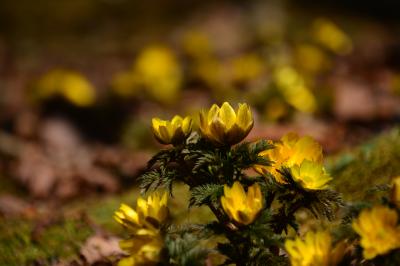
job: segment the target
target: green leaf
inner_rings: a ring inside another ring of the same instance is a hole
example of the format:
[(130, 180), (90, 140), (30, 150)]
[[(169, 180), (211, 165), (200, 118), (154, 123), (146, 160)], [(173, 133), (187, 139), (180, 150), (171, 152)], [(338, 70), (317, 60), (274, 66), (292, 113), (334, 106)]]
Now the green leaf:
[(223, 193), (224, 186), (220, 184), (204, 184), (206, 185), (197, 186), (191, 189), (191, 196), (189, 204), (190, 208), (192, 206), (199, 206), (210, 203), (217, 202), (222, 195)]

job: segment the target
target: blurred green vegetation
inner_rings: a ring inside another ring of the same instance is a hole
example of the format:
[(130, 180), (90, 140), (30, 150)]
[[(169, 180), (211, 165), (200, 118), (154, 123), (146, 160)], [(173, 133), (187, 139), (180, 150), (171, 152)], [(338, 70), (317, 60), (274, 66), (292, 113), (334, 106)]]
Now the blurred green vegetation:
[(330, 157), (327, 161), (327, 167), (334, 178), (332, 182), (333, 187), (342, 194), (346, 200), (368, 200), (368, 192), (375, 186), (389, 184), (392, 178), (400, 175), (400, 128), (395, 128), (390, 131), (382, 134), (356, 148), (346, 152), (343, 152), (335, 156)]

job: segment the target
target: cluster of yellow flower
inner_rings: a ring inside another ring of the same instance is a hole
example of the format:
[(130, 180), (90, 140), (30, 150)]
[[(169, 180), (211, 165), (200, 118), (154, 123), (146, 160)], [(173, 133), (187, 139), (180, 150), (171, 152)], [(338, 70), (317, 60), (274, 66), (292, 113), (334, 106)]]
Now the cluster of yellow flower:
[(282, 137), (280, 141), (274, 142), (275, 148), (270, 150), (265, 151), (260, 154), (273, 161), (272, 166), (262, 166), (258, 165), (253, 168), (261, 174), (272, 174), (277, 182), (282, 183), (286, 183), (281, 173), (282, 167), (290, 169), (293, 179), (301, 184), (302, 188), (313, 190), (326, 189), (327, 185), (331, 178), (326, 172), (323, 166), (323, 160), (322, 147), (314, 140), (308, 136), (300, 138), (296, 133), (289, 133)]
[(124, 240), (120, 241), (120, 247), (130, 255), (126, 258), (120, 260), (118, 266), (149, 265), (156, 265), (159, 260), (161, 251), (163, 246), (163, 240), (160, 234), (160, 228), (166, 220), (168, 215), (167, 200), (167, 193), (161, 194), (157, 193), (153, 193), (146, 200), (140, 197), (137, 200), (137, 204), (136, 211), (127, 205), (122, 204), (118, 211), (115, 212), (114, 219), (125, 227), (131, 236), (128, 240)]
[[(352, 226), (355, 232), (361, 237), (360, 244), (363, 249), (363, 257), (369, 261), (380, 255), (384, 255), (393, 250), (400, 248), (400, 227), (397, 211), (386, 206), (382, 206), (378, 205), (370, 209), (366, 209), (361, 212), (357, 219), (352, 222)], [(293, 266), (334, 266), (338, 264), (345, 253), (349, 246), (346, 242), (342, 241), (332, 248), (332, 241), (329, 232), (324, 231), (310, 232), (305, 235), (304, 241), (299, 237), (293, 240), (286, 240), (285, 247), (290, 257), (291, 262)], [(394, 207), (400, 208), (400, 177), (396, 177), (393, 182), (391, 200)]]
[[(277, 182), (285, 183), (281, 173), (282, 167), (286, 167), (290, 169), (293, 177), (303, 188), (312, 190), (323, 189), (327, 188), (327, 184), (331, 179), (324, 169), (322, 159), (323, 159), (321, 146), (314, 140), (310, 137), (306, 137), (300, 138), (297, 134), (289, 133), (283, 137), (280, 141), (274, 143), (275, 147), (259, 154), (274, 162), (272, 166), (268, 166), (254, 165), (255, 170), (268, 177), (268, 173), (272, 173)], [(252, 128), (254, 123), (253, 117), (250, 109), (247, 104), (240, 104), (236, 112), (229, 103), (225, 102), (220, 107), (215, 104), (207, 111), (203, 110), (199, 113), (200, 119), (200, 129), (203, 136), (216, 145), (233, 145), (244, 139)], [(258, 185), (249, 188), (248, 195), (245, 194), (244, 189), (240, 183), (236, 182), (231, 189), (225, 185), (225, 196), (221, 200), (224, 209), (230, 218), (240, 224), (248, 224), (253, 222), (262, 207), (262, 196)], [(158, 141), (163, 144), (179, 144), (190, 134), (192, 126), (192, 119), (189, 117), (182, 118), (176, 115), (171, 121), (162, 120), (158, 118), (152, 119), (152, 129), (155, 136)]]
[[(271, 166), (261, 165), (253, 165), (254, 169), (266, 178), (271, 178), (284, 187), (296, 185), (300, 194), (320, 193), (328, 188), (328, 184), (332, 179), (327, 173), (323, 165), (323, 156), (322, 147), (311, 137), (300, 137), (294, 133), (284, 135), (279, 141), (271, 142), (273, 148), (257, 153), (262, 158), (272, 162)], [(129, 253), (130, 257), (124, 260), (122, 265), (140, 265), (144, 263), (156, 262), (159, 258), (163, 243), (160, 232), (160, 225), (165, 221), (167, 214), (167, 195), (153, 194), (146, 201), (139, 197), (136, 211), (125, 205), (121, 206), (120, 210), (116, 212), (115, 218), (131, 232), (133, 238), (121, 242), (121, 247)], [(391, 203), (393, 207), (377, 206), (369, 210), (363, 210), (357, 219), (353, 221), (352, 226), (355, 232), (361, 236), (360, 244), (363, 249), (364, 259), (371, 259), (395, 249), (400, 248), (400, 225), (398, 225), (398, 213), (392, 208), (400, 208), (400, 177), (394, 181), (391, 197)], [(218, 149), (224, 150), (243, 140), (252, 128), (254, 123), (251, 111), (247, 104), (240, 104), (235, 111), (229, 103), (225, 102), (220, 106), (214, 105), (208, 110), (199, 112), (199, 127), (202, 137)], [(326, 231), (311, 232), (306, 233), (304, 241), (299, 237), (293, 240), (286, 240), (285, 248), (293, 266), (335, 266), (340, 262), (350, 246), (345, 240), (334, 245), (330, 233)], [(224, 184), (223, 194), (219, 198), (220, 208), (235, 227), (242, 228), (251, 224), (260, 216), (265, 204), (260, 184), (256, 182), (249, 186), (244, 186), (238, 179), (234, 179), (232, 186)], [(171, 121), (152, 118), (152, 130), (155, 137), (162, 144), (171, 144), (176, 148), (183, 147), (193, 128), (193, 120), (190, 116), (183, 118), (177, 115)]]

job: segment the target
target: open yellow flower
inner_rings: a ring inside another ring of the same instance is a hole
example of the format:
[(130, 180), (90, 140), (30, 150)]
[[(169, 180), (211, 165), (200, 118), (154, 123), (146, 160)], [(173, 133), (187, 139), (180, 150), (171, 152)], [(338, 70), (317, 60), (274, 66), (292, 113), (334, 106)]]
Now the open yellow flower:
[(398, 218), (396, 211), (384, 206), (377, 206), (370, 209), (362, 211), (357, 219), (353, 221), (352, 226), (355, 231), (362, 237), (360, 243), (363, 250), (363, 255), (365, 259), (372, 259), (379, 255), (382, 255), (394, 249), (400, 248), (400, 227), (398, 224), (397, 226)]
[(250, 107), (246, 104), (240, 104), (236, 112), (228, 102), (224, 102), (221, 107), (215, 104), (207, 111), (200, 111), (200, 127), (202, 134), (212, 142), (222, 145), (226, 144), (231, 145), (238, 143), (246, 137), (252, 128), (254, 123)]
[(304, 160), (300, 165), (295, 165), (290, 169), (293, 179), (300, 184), (303, 188), (311, 190), (317, 190), (326, 189), (328, 186), (328, 182), (332, 179), (326, 172), (322, 164), (314, 162), (308, 160)]
[(147, 201), (141, 197), (138, 197), (136, 211), (132, 208), (125, 204), (121, 204), (119, 210), (115, 212), (114, 216), (115, 220), (121, 224), (133, 233), (137, 235), (156, 235), (158, 228), (166, 219), (168, 215), (167, 200), (167, 193), (165, 192), (161, 195), (158, 193), (154, 193), (147, 197)]
[(290, 258), (291, 264), (293, 266), (334, 266), (338, 264), (342, 259), (346, 249), (346, 246), (344, 242), (340, 243), (333, 248), (332, 245), (332, 240), (329, 232), (323, 231), (319, 231), (315, 232), (311, 231), (305, 235), (305, 239), (303, 240), (299, 237), (293, 240), (285, 240), (285, 248)]
[(396, 205), (398, 209), (399, 207), (400, 209), (400, 176), (398, 177), (396, 177), (393, 181), (392, 189), (391, 194), (391, 199), (392, 203)]
[(140, 265), (145, 266), (157, 265), (160, 260), (161, 251), (163, 247), (163, 243), (162, 239), (160, 235), (150, 236), (136, 236), (130, 239), (120, 241), (120, 245), (121, 249), (128, 253), (129, 256), (120, 260), (117, 266), (136, 266)]
[(187, 136), (191, 133), (193, 121), (191, 117), (188, 116), (184, 118), (176, 114), (171, 121), (166, 120), (162, 120), (158, 118), (152, 118), (152, 130), (155, 137), (160, 143), (165, 144), (178, 144), (184, 141)]
[(322, 164), (323, 157), (322, 152), (322, 147), (313, 138), (306, 136), (301, 138), (295, 133), (289, 133), (282, 137), (280, 141), (274, 142), (275, 147), (271, 149), (262, 152), (258, 155), (266, 157), (274, 163), (270, 166), (255, 165), (254, 169), (261, 174), (271, 173), (274, 177), (276, 181), (281, 183), (285, 183), (281, 175), (278, 171), (283, 167), (289, 168), (295, 165), (299, 165), (305, 160), (316, 162)]
[(263, 206), (263, 201), (261, 191), (259, 186), (257, 183), (249, 187), (247, 193), (245, 191), (243, 187), (240, 183), (236, 181), (231, 188), (226, 185), (224, 187), (224, 196), (221, 197), (221, 203), (224, 210), (227, 215), (232, 219), (239, 224), (243, 225), (247, 225), (253, 222), (262, 208)]

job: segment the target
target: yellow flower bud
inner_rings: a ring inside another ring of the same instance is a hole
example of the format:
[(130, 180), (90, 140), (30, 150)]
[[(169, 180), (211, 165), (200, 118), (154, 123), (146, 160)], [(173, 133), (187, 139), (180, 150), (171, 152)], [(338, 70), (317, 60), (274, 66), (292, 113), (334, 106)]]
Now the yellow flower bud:
[(223, 208), (225, 212), (230, 218), (236, 222), (241, 225), (247, 225), (253, 222), (262, 208), (263, 204), (262, 194), (259, 186), (257, 183), (249, 187), (247, 193), (245, 192), (243, 187), (240, 183), (236, 181), (231, 188), (226, 185), (224, 187), (224, 196), (221, 197), (221, 203)]
[(393, 184), (391, 194), (391, 199), (392, 203), (393, 203), (398, 207), (396, 208), (400, 208), (400, 176), (398, 177), (397, 177), (393, 180)]
[(333, 248), (332, 245), (332, 240), (329, 232), (323, 231), (316, 231), (318, 232), (309, 231), (305, 236), (304, 240), (298, 237), (293, 240), (285, 240), (285, 248), (289, 256), (290, 260), (292, 266), (334, 266), (338, 264), (342, 259), (346, 249), (346, 244), (343, 242), (340, 243)]
[(119, 209), (114, 215), (115, 220), (121, 224), (132, 232), (137, 235), (156, 235), (159, 225), (165, 221), (167, 217), (168, 213), (167, 202), (167, 194), (166, 192), (161, 195), (157, 193), (150, 194), (146, 201), (143, 197), (138, 197), (136, 210), (133, 209), (126, 204), (122, 204)]
[(394, 249), (400, 248), (400, 226), (398, 225), (398, 216), (396, 211), (384, 206), (376, 206), (371, 209), (363, 210), (357, 219), (353, 221), (352, 226), (355, 231), (362, 237), (360, 243), (363, 250), (363, 255), (365, 259), (372, 259), (379, 255), (382, 255)]
[(291, 169), (291, 173), (294, 180), (300, 184), (303, 188), (311, 190), (320, 190), (328, 188), (328, 182), (332, 179), (325, 171), (323, 165), (318, 163), (307, 160), (305, 160), (299, 165), (294, 165)]
[(247, 104), (240, 104), (236, 112), (229, 103), (225, 102), (220, 107), (215, 104), (207, 111), (200, 111), (200, 128), (202, 133), (206, 138), (215, 143), (221, 145), (232, 145), (238, 143), (246, 137), (252, 128), (254, 123), (251, 111)]
[(156, 118), (152, 118), (152, 130), (155, 137), (160, 143), (165, 144), (178, 144), (184, 141), (187, 136), (191, 133), (193, 121), (191, 117), (188, 116), (184, 118), (176, 114), (171, 121), (163, 120)]

